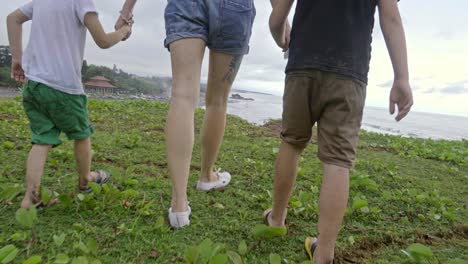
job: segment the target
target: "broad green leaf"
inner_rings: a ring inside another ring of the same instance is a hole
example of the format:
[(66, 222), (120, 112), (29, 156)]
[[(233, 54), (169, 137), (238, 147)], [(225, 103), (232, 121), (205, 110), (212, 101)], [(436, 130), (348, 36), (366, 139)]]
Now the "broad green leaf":
[(254, 237), (261, 238), (270, 238), (282, 236), (286, 235), (287, 231), (288, 230), (284, 227), (273, 227), (267, 226), (263, 224), (258, 224), (253, 228), (252, 232), (254, 236)]
[(411, 245), (405, 250), (408, 252), (414, 257), (417, 258), (423, 258), (427, 259), (432, 257), (433, 255), (433, 254), (432, 250), (428, 247), (418, 243), (416, 243)]
[(454, 214), (447, 212), (443, 212), (443, 213), (442, 215), (446, 218), (453, 221), (456, 218)]
[(233, 251), (228, 251), (226, 254), (231, 262), (234, 264), (243, 264), (242, 257), (237, 253)]
[(353, 208), (356, 210), (358, 210), (364, 207), (367, 207), (368, 206), (368, 202), (364, 200), (357, 200), (353, 202)]
[(87, 245), (87, 247), (92, 254), (96, 256), (98, 252), (98, 246), (97, 242), (93, 239), (89, 239)]
[(9, 238), (13, 241), (19, 241), (26, 240), (28, 236), (28, 234), (24, 232), (18, 232), (14, 234)]
[(213, 257), (223, 250), (225, 247), (225, 245), (221, 243), (214, 243), (211, 250), (211, 256), (209, 257)]
[(37, 217), (37, 212), (35, 207), (31, 207), (30, 209), (26, 209), (22, 208), (18, 209), (16, 213), (16, 220), (22, 225), (29, 228), (32, 228), (33, 224)]
[(49, 203), (53, 196), (53, 194), (50, 190), (43, 186), (41, 186), (40, 189), (40, 194), (42, 203), (46, 205)]
[(212, 264), (224, 264), (228, 263), (229, 259), (228, 261), (228, 256), (225, 254), (218, 254), (212, 258), (209, 263)]
[(134, 179), (130, 179), (128, 180), (124, 183), (128, 186), (134, 186), (138, 184), (138, 180)]
[(369, 213), (370, 211), (370, 210), (367, 206), (365, 207), (360, 208), (360, 211), (363, 213)]
[(90, 253), (90, 251), (88, 247), (82, 242), (80, 241), (79, 243), (75, 243), (74, 247), (80, 249), (83, 253), (88, 254)]
[(211, 240), (209, 239), (205, 239), (198, 247), (199, 254), (198, 259), (201, 259), (201, 261), (209, 261), (214, 255), (211, 253), (213, 252), (212, 248), (213, 244)]
[(93, 259), (95, 260), (92, 260), (90, 264), (101, 264), (103, 263), (99, 260), (97, 259)]
[(87, 258), (84, 256), (79, 256), (81, 257), (73, 258), (73, 259), (71, 264), (87, 264), (89, 263)]
[(22, 263), (25, 264), (37, 264), (41, 262), (42, 260), (41, 256), (33, 256), (31, 257)]
[(80, 192), (77, 196), (77, 198), (81, 201), (83, 201), (85, 198), (86, 197), (82, 194)]
[(270, 264), (281, 264), (281, 256), (277, 254), (273, 254), (273, 253), (269, 255), (269, 258)]
[(67, 236), (63, 233), (61, 234), (57, 236), (58, 235), (53, 235), (53, 239), (55, 244), (56, 244), (56, 246), (60, 247), (63, 243), (65, 239), (65, 236)]
[(126, 190), (121, 193), (123, 197), (124, 197), (128, 198), (137, 196), (139, 193), (138, 191), (131, 189), (127, 189), (129, 190)]
[(248, 249), (245, 240), (243, 240), (239, 243), (238, 250), (240, 255), (244, 255), (247, 254)]
[(72, 226), (74, 230), (79, 231), (83, 231), (84, 229), (83, 225), (80, 223), (74, 223)]
[(223, 204), (219, 203), (215, 203), (212, 205), (214, 208), (221, 209), (225, 209), (225, 206)]
[(199, 254), (198, 247), (194, 246), (192, 246), (188, 248), (187, 249), (185, 252), (184, 258), (187, 264), (188, 263), (194, 263), (197, 258)]
[(10, 141), (6, 141), (2, 143), (2, 147), (6, 149), (13, 149), (15, 145), (14, 144), (14, 143)]
[(0, 249), (0, 263), (5, 264), (11, 262), (16, 256), (19, 251), (14, 245), (8, 245)]
[(58, 199), (59, 199), (60, 204), (66, 208), (70, 207), (72, 205), (73, 201), (73, 200), (71, 196), (67, 194), (61, 194)]
[(63, 254), (58, 254), (55, 259), (55, 264), (67, 264), (70, 260), (70, 259), (67, 255)]
[(93, 193), (98, 194), (100, 194), (102, 190), (102, 189), (101, 185), (98, 184), (94, 182), (90, 182), (89, 181), (88, 186), (92, 189)]

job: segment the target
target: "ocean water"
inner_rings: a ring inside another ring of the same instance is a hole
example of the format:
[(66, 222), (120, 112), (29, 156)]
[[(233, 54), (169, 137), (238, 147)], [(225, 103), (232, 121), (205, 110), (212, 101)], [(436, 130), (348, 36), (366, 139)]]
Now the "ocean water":
[[(468, 117), (453, 116), (412, 111), (406, 118), (399, 122), (395, 121), (393, 116), (389, 115), (388, 110), (383, 108), (370, 107), (366, 107), (364, 113), (362, 128), (367, 131), (388, 134), (424, 138), (455, 140), (468, 139)], [(252, 123), (258, 124), (262, 124), (271, 119), (276, 119), (281, 118), (282, 110), (282, 97), (273, 95), (253, 93), (248, 93), (232, 92), (239, 94), (244, 97), (254, 99), (254, 101), (240, 100), (230, 99), (228, 106), (228, 113), (238, 116)]]

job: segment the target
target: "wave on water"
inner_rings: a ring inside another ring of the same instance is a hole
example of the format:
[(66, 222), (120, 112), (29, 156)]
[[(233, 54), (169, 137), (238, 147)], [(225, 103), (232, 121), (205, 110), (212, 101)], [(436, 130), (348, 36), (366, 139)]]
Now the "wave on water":
[[(387, 109), (374, 107), (366, 107), (364, 113), (362, 125), (362, 129), (370, 132), (411, 137), (439, 139), (456, 140), (468, 139), (468, 117), (455, 116), (427, 113), (413, 111), (403, 120), (397, 123), (394, 119), (394, 116), (389, 115)], [(243, 92), (235, 92), (246, 98), (253, 98), (254, 101), (237, 100), (231, 99), (228, 105), (228, 113), (239, 116), (252, 123), (259, 124), (263, 124), (271, 119), (280, 119), (282, 112), (282, 97), (273, 95)]]

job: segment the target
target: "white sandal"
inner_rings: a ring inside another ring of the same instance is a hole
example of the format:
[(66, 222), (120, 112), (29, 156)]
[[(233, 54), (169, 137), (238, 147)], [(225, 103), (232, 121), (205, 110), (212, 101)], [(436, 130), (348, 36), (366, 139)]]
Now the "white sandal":
[(197, 183), (196, 189), (198, 190), (205, 191), (218, 190), (222, 190), (229, 184), (231, 180), (231, 176), (229, 172), (220, 172), (220, 168), (215, 172), (218, 176), (218, 180), (213, 182), (204, 182), (199, 180)]
[(170, 225), (174, 228), (182, 228), (182, 227), (190, 225), (190, 220), (189, 218), (191, 213), (191, 209), (189, 205), (187, 211), (183, 212), (172, 212), (172, 208), (169, 208), (169, 214), (168, 214)]

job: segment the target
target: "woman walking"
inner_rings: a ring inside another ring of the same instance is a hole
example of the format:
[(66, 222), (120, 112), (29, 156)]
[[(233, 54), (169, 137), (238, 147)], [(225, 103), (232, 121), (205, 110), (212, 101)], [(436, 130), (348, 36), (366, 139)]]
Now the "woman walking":
[[(209, 69), (206, 96), (206, 108), (201, 135), (201, 168), (197, 189), (201, 191), (207, 191), (224, 188), (230, 183), (231, 175), (227, 172), (212, 171), (224, 136), (228, 95), (240, 66), (243, 56), (249, 52), (249, 44), (255, 13), (254, 0), (169, 0), (165, 10), (166, 38), (164, 44), (170, 50), (173, 79), (172, 96), (166, 126), (167, 155), (169, 172), (172, 183), (172, 199), (169, 211), (169, 219), (172, 227), (179, 228), (190, 224), (189, 218), (191, 211), (187, 196), (187, 186), (194, 142), (194, 115), (199, 99), (201, 69), (206, 47), (209, 49)], [(122, 13), (121, 23), (131, 19), (130, 13), (136, 0), (127, 0)]]

